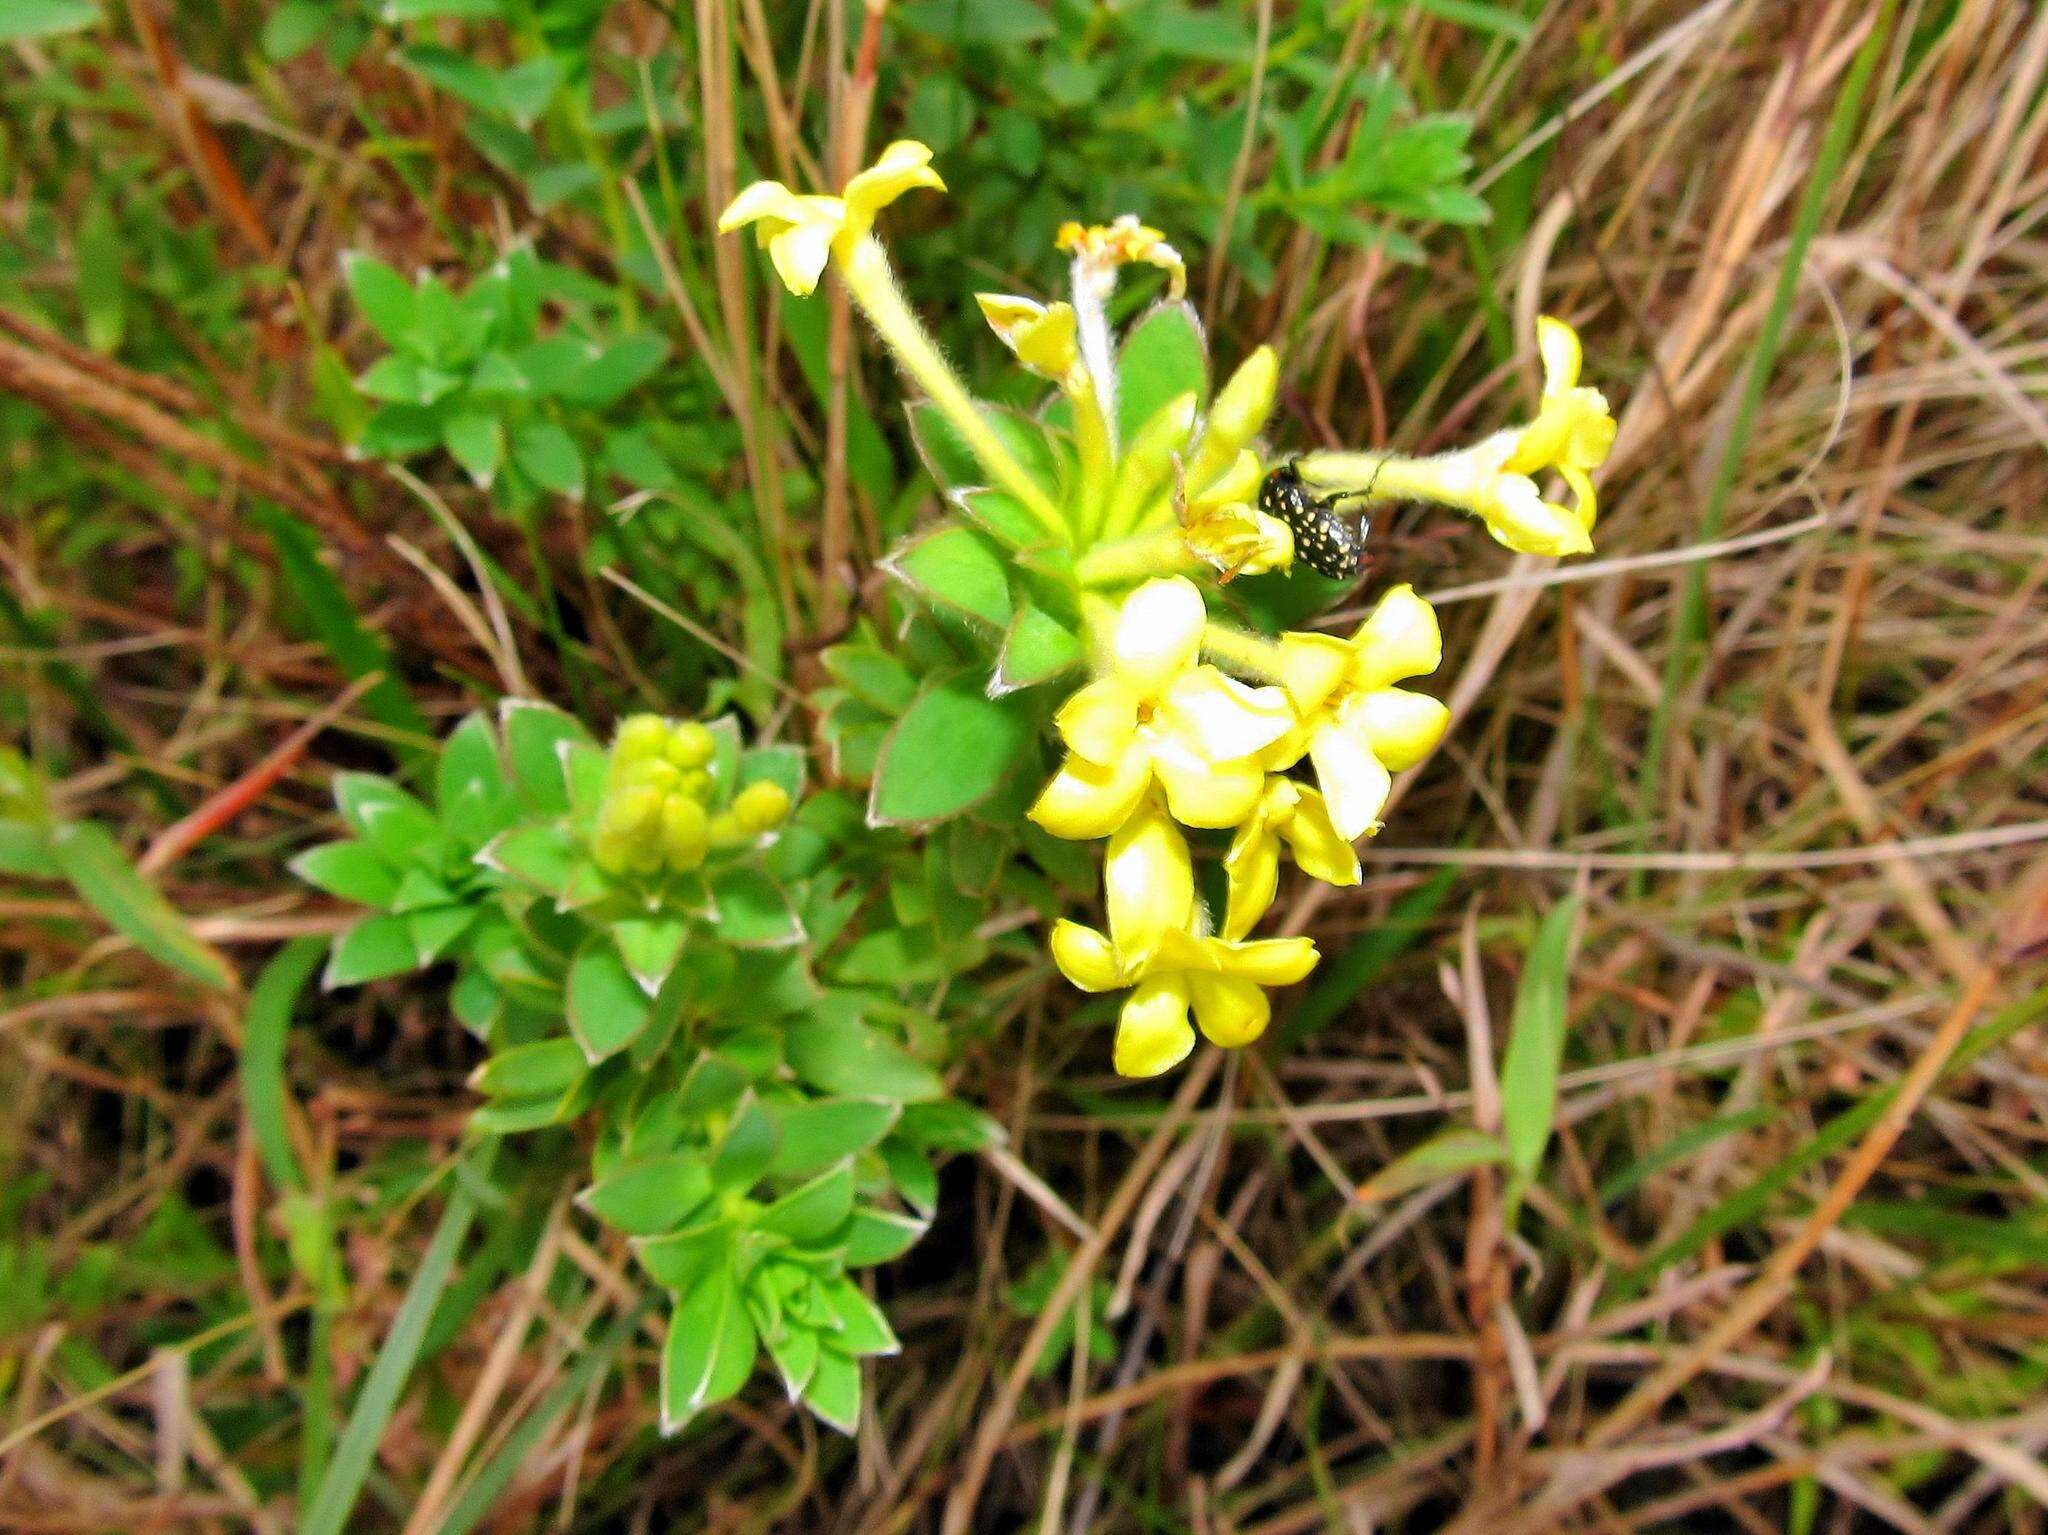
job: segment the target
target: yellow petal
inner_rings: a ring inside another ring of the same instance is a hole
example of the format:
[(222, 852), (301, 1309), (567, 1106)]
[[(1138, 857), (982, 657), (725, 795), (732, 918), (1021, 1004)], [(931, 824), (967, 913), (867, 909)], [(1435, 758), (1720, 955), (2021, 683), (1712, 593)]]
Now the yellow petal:
[(1242, 939), (1270, 908), (1276, 893), (1279, 861), (1279, 839), (1256, 817), (1240, 828), (1224, 859), (1227, 887), (1227, 901), (1222, 933), (1226, 939)]
[(1564, 322), (1548, 315), (1537, 320), (1537, 344), (1543, 367), (1543, 393), (1547, 396), (1561, 393), (1576, 386), (1582, 365), (1582, 348), (1575, 331)]
[(1618, 426), (1611, 413), (1604, 395), (1598, 390), (1581, 388), (1571, 391), (1570, 429), (1559, 459), (1560, 468), (1592, 469), (1605, 461), (1617, 434)]
[(1542, 499), (1533, 481), (1523, 474), (1506, 474), (1499, 476), (1479, 511), (1496, 541), (1517, 552), (1559, 557), (1591, 551), (1592, 545), (1585, 527), (1573, 512)]
[(1103, 868), (1110, 937), (1125, 964), (1141, 962), (1151, 956), (1165, 931), (1186, 928), (1194, 902), (1194, 877), (1187, 844), (1169, 818), (1155, 803), (1141, 807), (1109, 841)]
[(1343, 682), (1354, 661), (1353, 645), (1334, 636), (1312, 633), (1288, 632), (1278, 640), (1280, 681), (1299, 712), (1306, 715), (1320, 707)]
[(1301, 981), (1313, 970), (1319, 958), (1315, 943), (1306, 936), (1213, 945), (1219, 959), (1220, 973), (1267, 987), (1290, 985)]
[(1094, 992), (1116, 989), (1129, 984), (1131, 980), (1121, 965), (1109, 939), (1095, 930), (1063, 918), (1054, 924), (1049, 940), (1049, 947), (1056, 965), (1071, 983), (1083, 990)]
[(932, 152), (928, 146), (913, 140), (899, 140), (887, 145), (873, 166), (855, 175), (847, 184), (842, 195), (847, 209), (846, 231), (855, 238), (864, 235), (871, 226), (877, 212), (912, 189), (922, 187), (945, 191), (944, 181), (930, 167)]
[(1336, 833), (1348, 843), (1378, 828), (1378, 815), (1391, 788), (1390, 775), (1374, 754), (1362, 731), (1333, 723), (1316, 730), (1311, 739), (1308, 753)]
[(999, 337), (1028, 369), (1050, 379), (1063, 379), (1079, 360), (1076, 316), (1070, 304), (1056, 303), (1049, 307), (1021, 297), (984, 293), (975, 295), (985, 317)]
[(841, 209), (837, 199), (798, 196), (778, 181), (758, 181), (741, 190), (721, 216), (717, 225), (719, 233), (726, 233), (758, 221), (769, 221), (779, 226), (817, 220), (824, 211), (819, 205), (830, 204), (835, 214)]
[(770, 259), (786, 288), (794, 295), (802, 297), (814, 292), (830, 256), (832, 242), (839, 229), (834, 224), (818, 221), (793, 224), (768, 238), (767, 243)]
[(1406, 583), (1389, 590), (1353, 638), (1354, 658), (1351, 680), (1359, 689), (1373, 690), (1402, 679), (1432, 673), (1442, 661), (1441, 634), (1433, 608)]
[(1050, 834), (1069, 840), (1091, 840), (1109, 836), (1129, 818), (1150, 783), (1151, 772), (1147, 754), (1132, 751), (1106, 767), (1069, 754), (1029, 812), (1030, 818)]
[(1374, 755), (1392, 773), (1414, 766), (1436, 748), (1449, 724), (1449, 711), (1438, 699), (1403, 689), (1387, 688), (1360, 697), (1346, 716), (1361, 729)]
[(1189, 997), (1184, 986), (1169, 978), (1142, 983), (1125, 1003), (1120, 1013), (1114, 1047), (1114, 1065), (1118, 1074), (1128, 1077), (1158, 1076), (1182, 1061), (1192, 1048), (1195, 1036), (1188, 1022)]
[(1192, 975), (1187, 982), (1196, 1021), (1205, 1037), (1221, 1048), (1239, 1048), (1256, 1040), (1265, 1032), (1271, 1017), (1270, 1000), (1257, 984), (1227, 976)]
[(1265, 773), (1254, 759), (1219, 764), (1199, 754), (1186, 739), (1168, 734), (1155, 742), (1150, 763), (1166, 794), (1168, 807), (1173, 817), (1186, 826), (1209, 828), (1233, 827), (1245, 819), (1256, 806)]
[(1146, 696), (1157, 696), (1175, 676), (1192, 664), (1198, 652), (1207, 615), (1199, 589), (1185, 577), (1175, 576), (1149, 580), (1127, 596), (1120, 612), (1112, 644), (1114, 670)]
[(1295, 723), (1285, 692), (1276, 687), (1252, 687), (1205, 664), (1191, 669), (1174, 680), (1163, 697), (1155, 729), (1185, 737), (1198, 753), (1214, 761), (1229, 761), (1253, 756), (1273, 744)]
[(1568, 464), (1559, 465), (1557, 472), (1574, 494), (1575, 502), (1570, 513), (1590, 542), (1590, 534), (1597, 517), (1597, 497), (1589, 476), (1582, 470)]
[[(1263, 477), (1261, 464), (1256, 454), (1249, 449), (1240, 449), (1229, 466), (1210, 483), (1200, 488), (1201, 500), (1215, 503), (1254, 502)], [(1212, 415), (1211, 428), (1215, 425)]]
[(1114, 674), (1091, 683), (1071, 694), (1054, 718), (1061, 737), (1072, 751), (1093, 763), (1115, 763), (1132, 752), (1137, 733), (1139, 710), (1147, 695), (1128, 677)]
[(1300, 799), (1281, 831), (1298, 867), (1310, 876), (1337, 887), (1359, 884), (1361, 871), (1355, 847), (1336, 830), (1322, 794), (1311, 788), (1295, 785)]

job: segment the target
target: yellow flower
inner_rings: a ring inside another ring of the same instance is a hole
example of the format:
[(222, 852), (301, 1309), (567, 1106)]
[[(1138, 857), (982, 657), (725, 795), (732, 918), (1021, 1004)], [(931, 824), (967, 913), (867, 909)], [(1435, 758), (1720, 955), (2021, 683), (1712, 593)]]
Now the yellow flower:
[(721, 234), (752, 224), (786, 288), (802, 297), (814, 291), (828, 259), (835, 253), (844, 261), (868, 234), (879, 210), (917, 186), (944, 190), (943, 180), (930, 168), (931, 150), (917, 141), (899, 140), (886, 147), (875, 164), (850, 179), (840, 196), (800, 195), (776, 181), (757, 181), (741, 191), (719, 219)]
[(1191, 553), (1217, 570), (1225, 582), (1238, 576), (1290, 570), (1294, 556), (1293, 535), (1287, 524), (1243, 501), (1221, 502), (1201, 501), (1189, 510), (1183, 525), (1183, 540)]
[(1029, 371), (1057, 382), (1066, 379), (1081, 361), (1076, 338), (1076, 315), (1071, 305), (1061, 302), (1045, 306), (1027, 298), (980, 292), (975, 296), (985, 318), (997, 335)]
[[(1598, 501), (1588, 472), (1605, 460), (1618, 430), (1601, 391), (1577, 385), (1583, 354), (1576, 334), (1563, 322), (1547, 316), (1538, 321), (1538, 345), (1544, 367), (1544, 385), (1538, 415), (1527, 427), (1499, 433), (1468, 450), (1442, 459), (1452, 497), (1481, 515), (1494, 539), (1515, 551), (1556, 557), (1590, 551)], [(1533, 476), (1554, 470), (1574, 495), (1570, 506), (1544, 500)]]
[(1347, 842), (1378, 828), (1378, 815), (1391, 788), (1391, 773), (1414, 765), (1434, 749), (1448, 724), (1448, 710), (1438, 700), (1391, 685), (1400, 680), (1432, 673), (1441, 661), (1441, 639), (1433, 609), (1406, 584), (1390, 590), (1351, 639), (1290, 632), (1279, 639), (1281, 680), (1300, 717), (1300, 727), (1267, 757), (1270, 767), (1285, 767), (1306, 750), (1336, 832)]
[(1195, 1040), (1188, 1013), (1210, 1042), (1229, 1049), (1248, 1044), (1264, 1033), (1272, 1011), (1264, 988), (1297, 983), (1311, 971), (1319, 958), (1313, 940), (1303, 937), (1241, 942), (1179, 929), (1167, 931), (1152, 955), (1134, 960), (1096, 930), (1062, 919), (1053, 930), (1049, 943), (1057, 966), (1074, 985), (1092, 992), (1134, 987), (1120, 1012), (1113, 1059), (1118, 1074), (1135, 1077), (1155, 1076), (1185, 1059)]
[(1232, 827), (1252, 811), (1263, 782), (1261, 755), (1284, 736), (1294, 718), (1279, 687), (1252, 688), (1197, 660), (1207, 617), (1200, 591), (1184, 577), (1165, 577), (1146, 582), (1124, 601), (1109, 648), (1108, 673), (1070, 696), (1055, 719), (1069, 753), (1029, 814), (1055, 836), (1078, 840), (1107, 836), (1125, 824), (1157, 781), (1173, 818), (1190, 827)]
[(1269, 777), (1255, 813), (1241, 825), (1224, 859), (1229, 894), (1222, 934), (1229, 939), (1243, 939), (1271, 905), (1276, 891), (1281, 848), (1283, 841), (1304, 873), (1334, 886), (1357, 885), (1362, 874), (1355, 848), (1336, 830), (1323, 797), (1316, 789), (1284, 777)]
[(1072, 220), (1062, 224), (1056, 235), (1056, 248), (1073, 256), (1078, 264), (1087, 269), (1092, 284), (1100, 285), (1106, 278), (1112, 283), (1116, 267), (1137, 263), (1153, 265), (1169, 273), (1169, 296), (1177, 301), (1185, 291), (1186, 269), (1184, 260), (1157, 229), (1142, 224), (1134, 214), (1124, 214), (1107, 225), (1084, 226)]
[(1185, 839), (1156, 801), (1148, 800), (1109, 840), (1104, 863), (1105, 902), (1110, 935), (1119, 955), (1127, 961), (1141, 960), (1155, 952), (1166, 933), (1187, 928), (1196, 902), (1192, 864)]

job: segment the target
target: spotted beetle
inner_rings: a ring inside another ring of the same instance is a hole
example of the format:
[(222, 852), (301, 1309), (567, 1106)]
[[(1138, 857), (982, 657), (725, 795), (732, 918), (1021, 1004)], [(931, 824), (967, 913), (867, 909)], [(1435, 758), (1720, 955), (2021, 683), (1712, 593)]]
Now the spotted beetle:
[(1298, 556), (1313, 570), (1333, 579), (1345, 580), (1356, 576), (1363, 562), (1363, 545), (1370, 524), (1362, 519), (1355, 529), (1337, 509), (1337, 497), (1318, 497), (1309, 491), (1292, 461), (1271, 469), (1260, 486), (1259, 509), (1284, 522), (1291, 530)]

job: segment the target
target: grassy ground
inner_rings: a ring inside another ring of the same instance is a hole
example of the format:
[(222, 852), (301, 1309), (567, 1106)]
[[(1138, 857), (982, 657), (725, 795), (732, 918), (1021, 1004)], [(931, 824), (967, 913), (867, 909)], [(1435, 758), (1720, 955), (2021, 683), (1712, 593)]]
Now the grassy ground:
[[(1114, 31), (1099, 45), (1130, 97), (1056, 120), (1038, 170), (1003, 172), (986, 147), (1047, 108), (1010, 53), (883, 21), (874, 138), (972, 110), (950, 210), (902, 246), (917, 301), (950, 308), (969, 284), (1042, 291), (1056, 271), (1041, 225), (1142, 207), (1185, 249), (1220, 353), (1291, 337), (1281, 432), (1294, 443), (1433, 445), (1495, 426), (1526, 406), (1535, 315), (1568, 317), (1623, 425), (1602, 482), (1599, 555), (1560, 566), (1498, 554), (1417, 507), (1380, 519), (1377, 574), (1412, 580), (1442, 606), (1456, 731), (1401, 795), (1358, 890), (1304, 896), (1289, 917), (1330, 955), (1264, 1047), (1113, 1092), (1102, 1041), (1049, 971), (962, 1044), (955, 1087), (1010, 1128), (1010, 1148), (949, 1166), (938, 1226), (882, 1279), (905, 1351), (875, 1368), (859, 1435), (823, 1433), (764, 1384), (679, 1440), (654, 1433), (653, 1357), (624, 1248), (560, 1203), (483, 1223), (432, 1315), (347, 1529), (896, 1530), (2035, 1531), (2048, 1527), (2048, 1079), (2044, 1049), (2048, 723), (2048, 427), (2041, 387), (2048, 300), (2048, 11), (2011, 0), (1720, 0), (1551, 4), (1225, 9), (1245, 49), (1158, 53)], [(779, 339), (768, 348), (705, 217), (737, 172), (838, 153), (868, 79), (826, 68), (860, 46), (859, 7), (612, 6), (600, 49), (682, 68), (649, 84), (676, 107), (672, 205), (535, 204), (377, 35), (345, 66), (257, 49), (266, 7), (133, 4), (86, 32), (0, 47), (0, 721), (50, 773), (63, 813), (109, 825), (239, 971), (342, 917), (282, 869), (322, 823), (334, 769), (388, 764), (406, 723), (390, 693), (350, 693), (330, 615), (309, 612), (275, 508), (332, 550), (359, 621), (436, 723), (497, 688), (506, 648), (475, 628), (459, 524), (528, 588), (567, 596), (510, 617), (514, 676), (601, 715), (642, 693), (659, 626), (593, 574), (609, 560), (596, 508), (549, 518), (524, 540), (444, 464), (413, 482), (339, 451), (330, 375), (376, 354), (339, 289), (343, 250), (458, 271), (511, 233), (609, 283), (617, 232), (654, 218), (714, 307), (661, 322), (758, 384), (744, 396), (775, 420), (792, 515), (867, 558), (877, 511)], [(298, 1205), (267, 1179), (242, 1108), (246, 1003), (189, 988), (44, 883), (0, 889), (0, 1057), (13, 1110), (0, 1121), (0, 1523), (13, 1531), (287, 1530), (309, 1450), (340, 1430), (436, 1230), (472, 1052), (429, 988), (382, 987), (304, 1009), (287, 1060), (320, 1192), (337, 1199), (338, 1290), (323, 1308), (280, 1253)], [(1419, 264), (1313, 238), (1273, 215), (1271, 144), (1226, 134), (1222, 196), (1196, 195), (1175, 116), (1309, 101), (1301, 59), (1349, 72), (1383, 61), (1424, 105), (1470, 113), (1484, 230), (1412, 224)], [(1517, 1212), (1490, 1169), (1368, 1181), (1437, 1129), (1498, 1119), (1497, 1057), (1538, 919), (1578, 892), (1557, 1146)], [(163, 834), (317, 715), (322, 728), (247, 807), (197, 841)], [(684, 390), (662, 407), (700, 438), (710, 487), (764, 427)], [(800, 658), (840, 622), (802, 531)], [(890, 381), (855, 346), (855, 438)], [(1029, 1369), (1043, 1334), (1075, 1323), (1098, 1344)], [(748, 642), (730, 605), (694, 614), (718, 651)], [(973, 371), (993, 358), (966, 330), (945, 339)]]

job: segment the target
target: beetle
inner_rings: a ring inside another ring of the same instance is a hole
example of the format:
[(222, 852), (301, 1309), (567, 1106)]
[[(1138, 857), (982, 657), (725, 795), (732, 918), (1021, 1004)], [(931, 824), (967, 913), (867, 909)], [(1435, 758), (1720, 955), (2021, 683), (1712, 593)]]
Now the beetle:
[(1357, 575), (1364, 561), (1364, 546), (1370, 519), (1361, 519), (1356, 527), (1337, 509), (1341, 496), (1324, 497), (1313, 494), (1304, 483), (1294, 462), (1290, 461), (1274, 467), (1263, 480), (1259, 493), (1259, 509), (1287, 524), (1294, 538), (1297, 555), (1312, 569), (1332, 579), (1347, 580)]

